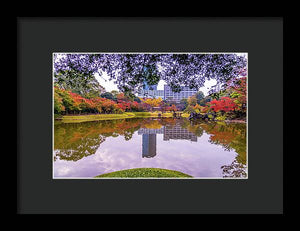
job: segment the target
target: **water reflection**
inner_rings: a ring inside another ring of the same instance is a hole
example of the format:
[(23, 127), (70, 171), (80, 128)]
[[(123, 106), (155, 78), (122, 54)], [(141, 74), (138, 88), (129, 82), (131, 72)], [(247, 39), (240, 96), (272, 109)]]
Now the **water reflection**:
[[(247, 164), (246, 153), (246, 124), (230, 124), (215, 122), (191, 122), (185, 119), (176, 119), (170, 118), (150, 119), (129, 119), (69, 124), (56, 124), (54, 128), (54, 163), (58, 161), (68, 161), (77, 162), (89, 157), (102, 150), (101, 146), (107, 142), (107, 138), (123, 137), (123, 141), (119, 141), (108, 148), (112, 151), (122, 147), (122, 142), (129, 142), (129, 150), (132, 150), (132, 156), (135, 152), (135, 148), (138, 144), (141, 148), (139, 154), (145, 160), (164, 158), (168, 156), (165, 150), (171, 149), (177, 147), (176, 153), (172, 153), (172, 158), (176, 157), (181, 158), (182, 162), (186, 164), (183, 168), (189, 172), (189, 165), (192, 173), (196, 171), (197, 166), (195, 160), (197, 157), (196, 147), (208, 149), (207, 153), (200, 153), (197, 155), (203, 155), (207, 158), (213, 158), (217, 146), (221, 147), (225, 152), (236, 153), (234, 158), (229, 162), (224, 152), (224, 159), (219, 167), (223, 177), (246, 177), (247, 173), (246, 164)], [(171, 156), (163, 160), (166, 162), (172, 162)], [(151, 167), (157, 167), (157, 162), (151, 162)], [(174, 171), (180, 164), (175, 165), (171, 165)], [(137, 137), (133, 139), (138, 134), (140, 142), (135, 141)], [(191, 153), (195, 153), (193, 157), (188, 157)], [(144, 162), (140, 161), (139, 165), (143, 166)], [(212, 175), (217, 173), (207, 173), (207, 175)], [(132, 165), (128, 161), (128, 168)], [(205, 162), (199, 164), (199, 168), (204, 166), (200, 166)], [(193, 144), (199, 143), (200, 147)], [(197, 178), (200, 173), (195, 173)], [(200, 138), (205, 134), (205, 138)], [(176, 142), (186, 142), (181, 144)], [(208, 162), (209, 165), (214, 162)], [(178, 155), (180, 153), (185, 155)]]
[(156, 134), (143, 134), (142, 137), (142, 157), (151, 158), (155, 156), (156, 156)]
[(224, 150), (229, 151), (233, 150), (238, 153), (238, 154), (231, 164), (221, 166), (223, 173), (223, 177), (247, 177), (246, 161), (247, 163), (246, 154), (246, 125), (237, 123), (238, 124), (229, 124), (218, 122), (219, 123), (203, 124), (201, 125), (210, 136), (209, 142), (213, 144), (223, 146)]
[(167, 140), (166, 141), (171, 139), (178, 140), (189, 140), (195, 142), (197, 142), (197, 137), (194, 133), (183, 127), (182, 126), (180, 123), (177, 124), (173, 126), (165, 126), (164, 129), (164, 133), (163, 140)]
[(125, 141), (129, 141), (136, 130), (137, 131), (140, 127), (141, 121), (135, 120), (134, 119), (130, 121), (123, 120), (121, 121), (107, 121), (95, 122), (62, 124), (58, 124), (54, 126), (54, 150), (55, 152), (54, 161), (58, 158), (63, 160), (72, 161), (77, 161), (83, 158), (93, 154), (97, 151), (101, 144), (105, 141), (107, 137), (118, 137), (119, 135), (124, 136)]
[(189, 140), (193, 142), (197, 142), (197, 136), (193, 133), (184, 128), (183, 128), (179, 123), (172, 126), (168, 126), (168, 125), (162, 127), (158, 129), (141, 128), (138, 130), (138, 134), (143, 136), (142, 137), (142, 157), (145, 157), (150, 158), (155, 156), (156, 154), (156, 134), (163, 134), (163, 140), (166, 141), (173, 139), (174, 140)]

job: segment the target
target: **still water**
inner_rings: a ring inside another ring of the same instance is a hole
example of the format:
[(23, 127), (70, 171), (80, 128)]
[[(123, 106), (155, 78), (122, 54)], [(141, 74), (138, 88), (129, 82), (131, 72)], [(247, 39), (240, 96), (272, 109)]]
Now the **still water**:
[(55, 123), (54, 128), (53, 178), (92, 178), (98, 175), (126, 169), (139, 168), (160, 168), (179, 171), (197, 178), (247, 178), (246, 129), (246, 124), (238, 123), (210, 122), (191, 122), (186, 119), (161, 118), (159, 119), (145, 118), (147, 119), (128, 119), (67, 124), (59, 123)]

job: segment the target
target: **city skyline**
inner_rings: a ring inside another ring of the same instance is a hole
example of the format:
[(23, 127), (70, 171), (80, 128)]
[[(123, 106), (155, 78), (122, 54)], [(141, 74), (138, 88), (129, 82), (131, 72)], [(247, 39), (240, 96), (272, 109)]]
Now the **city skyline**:
[[(95, 74), (95, 77), (100, 84), (104, 87), (107, 92), (111, 92), (113, 90), (119, 91), (117, 84), (115, 84), (113, 80), (111, 82), (109, 79), (109, 75), (108, 77), (107, 73), (103, 72), (104, 73), (100, 76), (97, 74)], [(213, 80), (209, 80), (205, 81), (204, 86), (204, 87), (199, 88), (199, 91), (202, 91), (205, 96), (207, 96), (209, 91), (210, 87), (216, 84), (216, 80), (212, 79)], [(157, 85), (157, 90), (164, 90), (164, 85), (168, 84), (163, 80), (160, 80)]]

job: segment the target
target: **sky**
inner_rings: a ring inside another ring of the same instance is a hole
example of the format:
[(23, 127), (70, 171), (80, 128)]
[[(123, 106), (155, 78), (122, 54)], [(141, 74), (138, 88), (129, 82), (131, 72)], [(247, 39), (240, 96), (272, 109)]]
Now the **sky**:
[[(113, 81), (109, 81), (109, 77), (106, 73), (102, 73), (104, 74), (101, 77), (97, 74), (95, 74), (95, 77), (101, 85), (102, 86), (104, 87), (106, 91), (118, 90), (117, 86)], [(206, 97), (208, 94), (209, 88), (214, 85), (216, 84), (216, 80), (210, 80), (205, 82), (204, 87), (200, 88), (199, 91), (202, 91)], [(157, 90), (164, 90), (164, 84), (166, 84), (167, 83), (163, 80), (160, 80), (157, 87)]]

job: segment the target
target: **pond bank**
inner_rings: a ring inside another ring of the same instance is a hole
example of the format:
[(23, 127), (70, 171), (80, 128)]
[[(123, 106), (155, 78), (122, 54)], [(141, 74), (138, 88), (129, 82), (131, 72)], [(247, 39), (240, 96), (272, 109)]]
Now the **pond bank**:
[[(127, 113), (119, 114), (99, 114), (79, 115), (66, 115), (59, 118), (54, 118), (64, 123), (74, 123), (91, 121), (108, 120), (122, 119), (131, 118), (157, 118), (161, 117), (164, 118), (168, 118), (173, 117), (173, 113), (163, 113), (160, 117), (158, 112), (125, 112)], [(181, 116), (186, 117), (190, 116), (188, 115), (190, 114), (184, 114)]]
[[(127, 113), (119, 114), (96, 114), (76, 115), (65, 115), (60, 117), (54, 116), (55, 120), (60, 121), (64, 123), (76, 123), (92, 121), (109, 120), (121, 119), (134, 118), (171, 118), (173, 117), (173, 113), (164, 113), (159, 116), (160, 112), (125, 112)], [(244, 120), (234, 119), (236, 120), (220, 120), (220, 122), (233, 123), (246, 123), (246, 121)], [(189, 114), (184, 112), (181, 116), (184, 118), (188, 118)]]
[(224, 120), (224, 122), (229, 123), (248, 123), (244, 120)]

